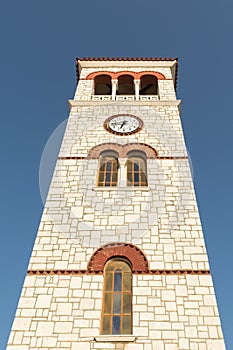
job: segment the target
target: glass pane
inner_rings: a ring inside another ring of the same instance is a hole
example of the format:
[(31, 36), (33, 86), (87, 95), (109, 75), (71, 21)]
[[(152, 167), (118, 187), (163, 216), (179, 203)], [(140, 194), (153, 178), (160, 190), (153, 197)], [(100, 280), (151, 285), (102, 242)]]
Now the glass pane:
[(107, 291), (111, 291), (112, 289), (112, 273), (106, 273), (106, 281), (105, 290)]
[(122, 334), (131, 334), (131, 316), (123, 316), (122, 321)]
[(106, 271), (113, 271), (114, 269), (114, 263), (110, 261), (107, 265)]
[(108, 172), (106, 174), (106, 180), (105, 181), (107, 186), (107, 183), (110, 183), (111, 178), (111, 174), (112, 173)]
[(114, 291), (121, 291), (122, 289), (122, 273), (116, 272), (114, 274)]
[(111, 312), (111, 293), (105, 293), (104, 300), (104, 314), (110, 314)]
[(132, 171), (132, 162), (129, 160), (128, 159), (127, 165), (127, 169), (128, 171)]
[(112, 181), (113, 183), (117, 183), (117, 172), (114, 172), (112, 175)]
[(127, 264), (129, 263), (123, 262), (122, 263), (121, 267), (123, 271), (131, 273), (131, 269), (129, 265)]
[(127, 273), (125, 275), (124, 273), (123, 285), (124, 291), (130, 291), (131, 289), (131, 274)]
[(111, 161), (107, 161), (106, 167), (106, 171), (109, 172), (111, 172), (111, 165), (112, 165)]
[(103, 182), (104, 180), (104, 174), (105, 173), (101, 172), (99, 174), (99, 182)]
[(110, 334), (110, 318), (112, 317), (108, 316), (104, 316), (103, 318), (102, 333), (103, 334)]
[(131, 311), (131, 297), (130, 293), (124, 293), (123, 298), (123, 313), (128, 313), (128, 315)]
[(130, 184), (132, 183), (132, 174), (133, 173), (129, 172), (127, 174), (127, 179)]
[(134, 182), (140, 183), (139, 182), (139, 174), (138, 173), (134, 173)]
[(113, 316), (112, 319), (112, 334), (120, 334), (120, 316)]
[(105, 163), (103, 163), (100, 167), (100, 172), (103, 172), (104, 174), (105, 170)]
[(115, 159), (113, 162), (113, 170), (116, 171), (117, 171), (117, 161)]
[(134, 171), (139, 171), (139, 168), (138, 161), (134, 161)]
[(147, 181), (146, 176), (144, 172), (142, 172), (141, 175), (141, 183), (142, 185), (146, 185), (147, 183)]
[(120, 314), (121, 312), (121, 293), (114, 293), (114, 297), (113, 310), (113, 314)]

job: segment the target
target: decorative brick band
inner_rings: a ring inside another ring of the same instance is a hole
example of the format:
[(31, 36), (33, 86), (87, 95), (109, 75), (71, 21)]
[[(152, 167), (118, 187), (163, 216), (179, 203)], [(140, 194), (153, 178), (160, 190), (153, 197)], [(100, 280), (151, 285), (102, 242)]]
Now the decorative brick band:
[(88, 79), (94, 79), (98, 76), (103, 75), (107, 75), (111, 77), (111, 79), (117, 79), (122, 75), (129, 75), (133, 77), (135, 79), (139, 79), (144, 75), (150, 75), (154, 76), (158, 79), (162, 80), (166, 79), (164, 75), (162, 73), (151, 71), (141, 71), (143, 72), (125, 71), (115, 72), (109, 71), (99, 71), (91, 73), (85, 78)]
[[(28, 270), (27, 275), (31, 276), (34, 275), (78, 275), (91, 274), (87, 271), (89, 270)], [(101, 272), (100, 274), (102, 274)]]
[[(89, 155), (86, 157), (75, 156), (67, 157), (58, 157), (59, 160), (75, 160), (92, 159), (98, 159), (99, 155), (93, 154), (90, 155), (90, 152)], [(189, 157), (185, 157), (179, 156), (181, 157), (162, 156), (158, 156), (152, 155), (154, 156), (148, 156), (147, 154), (147, 158), (151, 159), (166, 160), (177, 160), (181, 159), (187, 160), (188, 158)], [(136, 150), (134, 149), (140, 150), (139, 148), (133, 147), (135, 148), (128, 149), (127, 152), (131, 151), (132, 150)], [(117, 150), (114, 148), (106, 148), (109, 149), (113, 150)], [(146, 154), (145, 149), (143, 149), (143, 150)], [(100, 151), (107, 149), (105, 148)], [(93, 149), (92, 149), (93, 151), (95, 150)], [(139, 144), (134, 144), (137, 145)], [(154, 151), (156, 152), (155, 149)], [(119, 146), (121, 146), (120, 144)], [(97, 145), (96, 147), (98, 147)], [(150, 147), (149, 145), (148, 147)]]
[[(78, 270), (28, 270), (27, 274), (28, 276), (39, 275), (102, 275), (104, 271), (98, 271)], [(210, 275), (210, 271), (208, 270), (150, 270), (147, 272), (134, 272), (134, 274), (139, 274), (146, 275), (150, 274), (151, 275)]]
[(83, 159), (87, 159), (87, 157), (73, 156), (68, 157), (68, 156), (65, 157), (61, 156), (63, 157), (58, 157), (59, 160), (76, 160)]
[(124, 145), (119, 144), (115, 143), (105, 143), (96, 146), (91, 149), (88, 154), (88, 158), (91, 159), (98, 159), (100, 154), (102, 151), (113, 150), (117, 152), (120, 158), (127, 158), (127, 153), (132, 150), (143, 151), (149, 159), (153, 159), (157, 158), (157, 151), (151, 146), (144, 143), (131, 143)]
[(176, 157), (168, 156), (159, 156), (161, 157), (157, 157), (157, 159), (162, 160), (171, 160), (169, 159), (173, 160), (186, 159), (188, 159), (188, 157), (182, 156), (174, 156)]

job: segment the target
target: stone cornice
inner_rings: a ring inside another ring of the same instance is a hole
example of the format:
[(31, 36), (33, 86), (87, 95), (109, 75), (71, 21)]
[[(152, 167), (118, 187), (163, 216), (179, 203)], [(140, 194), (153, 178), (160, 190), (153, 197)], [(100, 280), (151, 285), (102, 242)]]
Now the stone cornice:
[(94, 101), (74, 100), (68, 100), (69, 105), (70, 109), (74, 107), (97, 106), (104, 106), (108, 105), (113, 106), (120, 106), (124, 107), (129, 106), (174, 106), (180, 107), (181, 103), (181, 100), (169, 100), (149, 101), (99, 101)]

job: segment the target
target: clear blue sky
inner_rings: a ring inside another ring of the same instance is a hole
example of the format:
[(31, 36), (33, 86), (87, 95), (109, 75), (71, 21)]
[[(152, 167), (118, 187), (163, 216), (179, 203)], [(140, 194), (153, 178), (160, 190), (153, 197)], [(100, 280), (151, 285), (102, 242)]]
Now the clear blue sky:
[(138, 0), (99, 1), (55, 0), (44, 1), (14, 0), (3, 0), (0, 5), (1, 62), (0, 66), (1, 126), (1, 236), (0, 255), (1, 277), (0, 300), (0, 349), (5, 349), (7, 341), (37, 230), (43, 206), (40, 196), (38, 178), (40, 158), (44, 147), (50, 135), (61, 122), (68, 117), (68, 106), (67, 99), (72, 99), (76, 84), (75, 71), (75, 57), (94, 56), (134, 56), (179, 57), (178, 96), (182, 101), (182, 119), (187, 145), (193, 164), (195, 185), (205, 237), (227, 348), (233, 350), (233, 280), (232, 276), (233, 264), (232, 200), (233, 194), (232, 136), (233, 130), (232, 102), (233, 98), (232, 64), (233, 50), (232, 42), (233, 26), (232, 16), (233, 10), (233, 0), (210, 1)]

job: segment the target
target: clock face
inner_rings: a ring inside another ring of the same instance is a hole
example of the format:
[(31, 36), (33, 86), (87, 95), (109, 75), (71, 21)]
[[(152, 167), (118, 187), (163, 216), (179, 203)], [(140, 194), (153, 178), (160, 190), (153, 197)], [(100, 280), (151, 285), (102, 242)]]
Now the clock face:
[(118, 114), (120, 115), (116, 115), (109, 118), (105, 121), (104, 126), (106, 130), (116, 134), (123, 135), (131, 134), (135, 133), (141, 129), (142, 127), (142, 121), (138, 118), (135, 116), (127, 114)]

